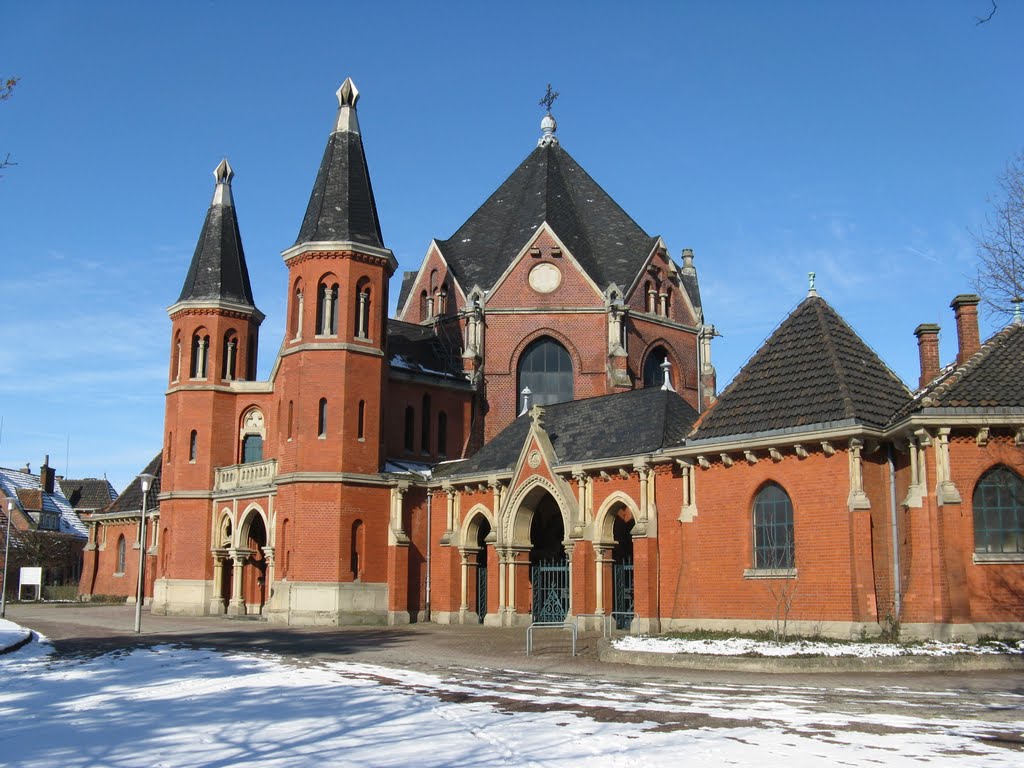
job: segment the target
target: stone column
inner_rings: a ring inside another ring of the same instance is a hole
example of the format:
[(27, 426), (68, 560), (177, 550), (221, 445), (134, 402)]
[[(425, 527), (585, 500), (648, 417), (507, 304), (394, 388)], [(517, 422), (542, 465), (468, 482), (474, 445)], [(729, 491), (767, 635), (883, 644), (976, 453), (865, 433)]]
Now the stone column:
[(244, 600), (242, 593), (243, 585), (242, 581), (244, 564), (249, 552), (233, 551), (230, 554), (233, 566), (232, 583), (232, 595), (227, 608), (227, 614), (234, 616), (240, 616), (245, 615), (246, 610)]
[(206, 358), (207, 354), (207, 340), (204, 338), (199, 338), (197, 346), (197, 355), (196, 378), (207, 378), (207, 362)]
[(298, 340), (302, 338), (302, 334), (304, 318), (304, 295), (302, 291), (298, 291), (296, 294), (297, 308), (297, 319), (294, 339)]
[(469, 607), (468, 604), (468, 572), (469, 568), (468, 559), (468, 554), (465, 548), (459, 548), (460, 560), (461, 584), (460, 623), (465, 623), (465, 619), (468, 614)]
[(568, 604), (566, 616), (566, 621), (570, 617), (574, 615), (574, 587), (573, 564), (573, 553), (576, 542), (570, 541), (564, 545), (568, 568)]
[(235, 347), (236, 345), (234, 341), (228, 341), (226, 345), (226, 351), (225, 374), (224, 378), (229, 381), (233, 379), (233, 373), (235, 353)]
[(504, 549), (497, 550), (499, 565), (498, 569), (499, 579), (499, 587), (498, 596), (499, 600), (498, 609), (499, 623), (506, 626), (507, 620), (508, 609), (507, 596), (507, 587), (508, 551)]
[(332, 332), (334, 307), (333, 290), (325, 285), (324, 295), (322, 320), (321, 335), (330, 335)]
[(358, 297), (358, 319), (357, 336), (360, 338), (368, 338), (367, 319), (367, 293), (361, 290)]
[(935, 444), (937, 485), (936, 494), (939, 505), (961, 503), (961, 497), (951, 478), (949, 443), (950, 428), (939, 428)]
[(210, 601), (209, 612), (213, 615), (222, 615), (225, 611), (225, 607), (221, 596), (223, 592), (223, 575), (224, 555), (216, 552), (213, 555), (214, 574), (213, 581), (213, 596)]
[(266, 546), (262, 548), (266, 565), (265, 579), (266, 591), (266, 603), (269, 604), (274, 590), (275, 574), (275, 547)]
[(863, 477), (861, 453), (863, 448), (863, 441), (852, 438), (849, 442), (849, 480), (850, 490), (848, 498), (848, 509), (852, 511), (858, 509), (870, 509), (870, 501), (863, 489)]

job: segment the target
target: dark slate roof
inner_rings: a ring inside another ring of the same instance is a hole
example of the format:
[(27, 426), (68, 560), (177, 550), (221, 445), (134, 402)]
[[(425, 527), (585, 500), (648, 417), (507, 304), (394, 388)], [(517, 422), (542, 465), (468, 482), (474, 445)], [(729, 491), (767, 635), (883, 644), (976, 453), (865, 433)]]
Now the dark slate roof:
[(352, 242), (383, 248), (383, 239), (360, 134), (349, 130), (333, 132), (329, 138), (301, 227), (295, 245), (309, 242), (334, 241)]
[(453, 347), (445, 342), (432, 325), (426, 326), (388, 319), (388, 358), (392, 369), (410, 372), (461, 379), (465, 379), (461, 364), (460, 349)]
[[(680, 444), (692, 427), (699, 414), (677, 393), (656, 388), (648, 388), (545, 406), (542, 424), (550, 439), (560, 465), (578, 463), (622, 456), (642, 455)], [(455, 477), (461, 475), (506, 471), (514, 468), (529, 432), (531, 420), (529, 416), (521, 416), (469, 459), (440, 466), (434, 473), (434, 477)]]
[(215, 203), (209, 207), (187, 275), (178, 301), (222, 299), (251, 307), (255, 306), (234, 205)]
[(1014, 323), (1001, 330), (984, 343), (976, 354), (959, 366), (951, 366), (922, 390), (894, 416), (893, 423), (913, 413), (931, 409), (964, 408), (984, 409), (989, 408), (1024, 408), (1024, 388), (1021, 384), (1021, 373), (1024, 369), (1024, 325)]
[[(106, 513), (140, 513), (142, 505), (142, 491), (140, 479), (136, 476), (115, 501), (102, 511)], [(147, 512), (155, 509), (159, 506), (158, 499), (161, 485), (162, 453), (155, 456), (142, 472), (154, 475), (155, 477), (146, 496)]]
[(400, 291), (398, 297), (397, 308), (400, 313), (404, 306), (410, 292), (415, 282), (418, 273), (415, 271), (406, 271), (403, 275)]
[(657, 240), (646, 234), (558, 143), (551, 143), (536, 148), (452, 237), (438, 243), (443, 255), (463, 288), (468, 291), (476, 284), (487, 290), (492, 286), (543, 222), (547, 223), (595, 282), (603, 288), (614, 282), (625, 291), (631, 285)]
[(117, 498), (117, 494), (108, 480), (95, 478), (75, 479), (61, 479), (57, 481), (60, 485), (61, 489), (73, 508), (86, 510), (101, 510)]
[(680, 271), (680, 277), (683, 289), (686, 291), (687, 295), (697, 314), (696, 320), (703, 321), (702, 303), (696, 270), (692, 268), (688, 269), (684, 267)]
[(874, 427), (884, 427), (892, 415), (911, 397), (911, 393), (899, 379), (824, 300), (817, 296), (809, 296), (798, 305), (744, 367), (710, 410), (706, 411), (692, 438), (701, 439), (800, 428), (837, 422), (851, 422)]

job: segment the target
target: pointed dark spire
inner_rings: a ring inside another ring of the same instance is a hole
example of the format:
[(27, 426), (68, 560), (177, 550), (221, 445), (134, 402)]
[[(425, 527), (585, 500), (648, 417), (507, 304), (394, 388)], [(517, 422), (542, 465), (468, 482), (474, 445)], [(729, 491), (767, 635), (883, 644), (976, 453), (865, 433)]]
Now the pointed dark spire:
[(334, 127), (328, 141), (297, 240), (296, 245), (314, 242), (352, 242), (380, 248), (384, 246), (356, 113), (359, 91), (348, 77), (337, 92), (339, 107)]
[(178, 301), (223, 301), (255, 307), (231, 191), (231, 181), (235, 173), (225, 158), (218, 165), (214, 172), (216, 183), (214, 194)]

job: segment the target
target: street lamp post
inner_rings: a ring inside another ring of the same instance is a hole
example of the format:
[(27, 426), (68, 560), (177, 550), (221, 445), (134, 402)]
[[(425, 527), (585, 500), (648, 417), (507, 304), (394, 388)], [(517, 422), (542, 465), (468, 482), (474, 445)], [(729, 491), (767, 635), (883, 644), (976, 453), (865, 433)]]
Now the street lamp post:
[(155, 477), (153, 474), (144, 473), (139, 475), (142, 492), (141, 521), (140, 528), (140, 549), (135, 618), (135, 633), (141, 633), (141, 612), (144, 599), (144, 581), (146, 546), (146, 517), (148, 492)]
[(11, 519), (15, 506), (15, 502), (13, 498), (7, 499), (7, 519), (5, 543), (5, 550), (3, 574), (3, 583), (2, 594), (0, 594), (0, 618), (4, 618), (6, 614), (6, 594), (8, 586), (8, 575), (9, 547), (11, 527)]

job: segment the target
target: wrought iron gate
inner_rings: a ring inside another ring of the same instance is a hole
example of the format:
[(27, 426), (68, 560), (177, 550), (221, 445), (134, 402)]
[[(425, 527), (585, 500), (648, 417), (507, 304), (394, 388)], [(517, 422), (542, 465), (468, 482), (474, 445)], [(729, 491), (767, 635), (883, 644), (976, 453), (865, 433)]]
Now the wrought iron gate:
[(631, 558), (627, 558), (613, 564), (613, 613), (617, 629), (628, 629), (634, 616), (634, 566)]
[(483, 623), (487, 610), (487, 575), (488, 569), (487, 565), (477, 565), (477, 613), (480, 623)]
[(531, 565), (531, 577), (533, 601), (532, 606), (533, 621), (556, 622), (564, 621), (569, 609), (569, 567), (566, 559), (537, 561)]

